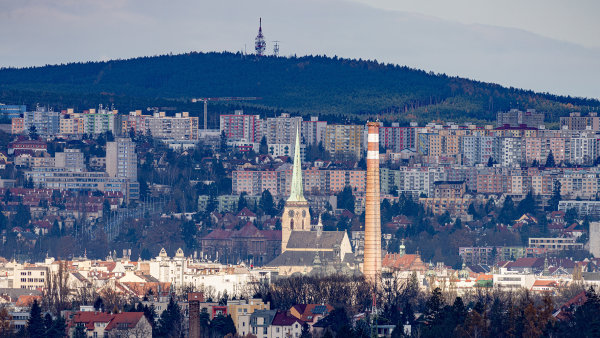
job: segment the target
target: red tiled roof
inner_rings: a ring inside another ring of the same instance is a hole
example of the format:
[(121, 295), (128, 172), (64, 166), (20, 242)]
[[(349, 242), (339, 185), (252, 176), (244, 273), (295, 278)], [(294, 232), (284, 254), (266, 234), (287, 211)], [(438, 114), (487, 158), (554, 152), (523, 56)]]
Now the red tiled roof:
[(123, 312), (115, 315), (108, 325), (105, 330), (109, 331), (114, 328), (122, 328), (126, 325), (128, 329), (134, 328), (138, 323), (143, 316), (144, 316), (144, 312)]
[(270, 240), (281, 241), (282, 237), (282, 233), (281, 230), (260, 230), (261, 234), (268, 240)]
[(223, 240), (228, 239), (232, 236), (232, 232), (221, 229), (215, 229), (207, 235), (202, 238), (208, 240), (212, 239)]
[(304, 323), (304, 322), (297, 318), (293, 316), (287, 314), (287, 312), (277, 312), (274, 318), (273, 317), (272, 325), (277, 326), (290, 326), (297, 322), (301, 325), (305, 324)]
[(94, 330), (94, 323), (99, 322), (104, 323), (108, 323), (113, 319), (114, 315), (106, 313), (100, 312), (76, 312), (73, 318), (73, 323), (77, 324), (78, 323), (84, 323), (87, 330)]
[(15, 303), (15, 306), (20, 307), (27, 307), (31, 306), (36, 298), (38, 301), (38, 303), (41, 302), (41, 296), (37, 295), (20, 295)]

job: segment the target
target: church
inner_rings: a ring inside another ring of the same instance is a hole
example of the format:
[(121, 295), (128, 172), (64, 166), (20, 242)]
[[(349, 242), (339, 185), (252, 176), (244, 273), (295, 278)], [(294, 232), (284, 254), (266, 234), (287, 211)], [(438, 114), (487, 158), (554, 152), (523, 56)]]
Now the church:
[(303, 274), (320, 275), (332, 274), (341, 272), (351, 274), (359, 271), (348, 235), (345, 231), (324, 231), (319, 216), (319, 224), (313, 227), (311, 223), (311, 217), (308, 202), (304, 196), (303, 191), (302, 172), (300, 154), (300, 130), (297, 130), (296, 135), (290, 197), (286, 201), (281, 221), (282, 225), (282, 241), (281, 254), (273, 260), (267, 264), (267, 268), (277, 269), (279, 275), (287, 276), (297, 273)]

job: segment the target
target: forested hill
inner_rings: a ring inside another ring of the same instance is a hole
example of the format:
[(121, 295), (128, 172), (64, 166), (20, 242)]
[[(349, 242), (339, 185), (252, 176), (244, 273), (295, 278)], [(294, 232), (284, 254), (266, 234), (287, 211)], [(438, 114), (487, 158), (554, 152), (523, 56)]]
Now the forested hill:
[(436, 119), (460, 121), (493, 120), (497, 111), (533, 108), (550, 113), (547, 119), (553, 121), (571, 111), (599, 110), (600, 104), (598, 100), (558, 96), (517, 89), (398, 66), (369, 61), (312, 56), (286, 58), (245, 56), (231, 53), (189, 53), (100, 62), (91, 62), (18, 69), (8, 68), (0, 69), (0, 102), (49, 105), (58, 108), (73, 107), (83, 109), (113, 103), (119, 110), (143, 109), (150, 106), (166, 106), (199, 114), (203, 105), (188, 103), (192, 97), (252, 96), (263, 97), (260, 101), (235, 102), (231, 107), (215, 106), (208, 109), (213, 113), (238, 107), (273, 115), (276, 110), (310, 114), (329, 115), (328, 119), (337, 119), (339, 114), (354, 121), (376, 116), (384, 120), (405, 122), (416, 119), (422, 122)]

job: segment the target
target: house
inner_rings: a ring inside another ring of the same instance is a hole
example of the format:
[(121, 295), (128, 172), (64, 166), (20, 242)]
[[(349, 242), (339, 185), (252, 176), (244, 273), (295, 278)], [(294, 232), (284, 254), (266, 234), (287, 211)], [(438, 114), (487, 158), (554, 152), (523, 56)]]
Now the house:
[(584, 304), (587, 300), (586, 292), (582, 290), (581, 292), (563, 304), (557, 312), (555, 312), (553, 316), (557, 319), (561, 321), (567, 321), (571, 319), (574, 313), (576, 308)]
[(291, 307), (289, 311), (291, 315), (310, 325), (311, 326), (322, 318), (326, 317), (330, 313), (334, 310), (333, 306), (326, 304), (298, 304)]
[(70, 335), (74, 334), (78, 327), (83, 327), (88, 337), (107, 337), (111, 336), (128, 337), (148, 337), (152, 336), (152, 327), (145, 317), (143, 312), (126, 312), (115, 314), (111, 314), (100, 312), (80, 312), (74, 314), (68, 325)]
[(389, 270), (408, 271), (417, 271), (424, 272), (428, 270), (428, 266), (422, 260), (419, 254), (405, 254), (402, 252), (397, 254), (386, 254), (382, 261), (382, 267)]
[(300, 337), (304, 323), (303, 321), (292, 315), (286, 312), (277, 312), (271, 324), (271, 337), (275, 338), (296, 337)]
[(248, 222), (253, 222), (255, 221), (257, 217), (256, 214), (251, 211), (246, 207), (244, 207), (236, 216), (240, 219), (244, 220)]
[[(250, 333), (258, 338), (275, 338), (296, 337), (300, 337), (304, 323), (303, 321), (292, 315), (287, 312), (272, 310), (255, 310), (252, 314), (242, 315), (240, 317), (240, 323), (248, 323)], [(246, 332), (244, 329), (242, 332)]]
[(532, 293), (533, 292), (542, 293), (547, 293), (554, 294), (558, 289), (560, 285), (559, 284), (556, 280), (536, 280), (531, 288)]

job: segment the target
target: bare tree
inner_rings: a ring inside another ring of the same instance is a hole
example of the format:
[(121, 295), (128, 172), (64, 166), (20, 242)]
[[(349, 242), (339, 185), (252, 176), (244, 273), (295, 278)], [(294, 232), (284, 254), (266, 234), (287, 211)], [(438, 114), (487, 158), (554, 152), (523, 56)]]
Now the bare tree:
[(71, 291), (68, 284), (69, 274), (65, 261), (59, 261), (59, 267), (57, 272), (55, 273), (48, 271), (43, 295), (43, 303), (47, 309), (56, 315), (59, 315), (61, 311), (67, 308), (69, 301), (69, 295)]

